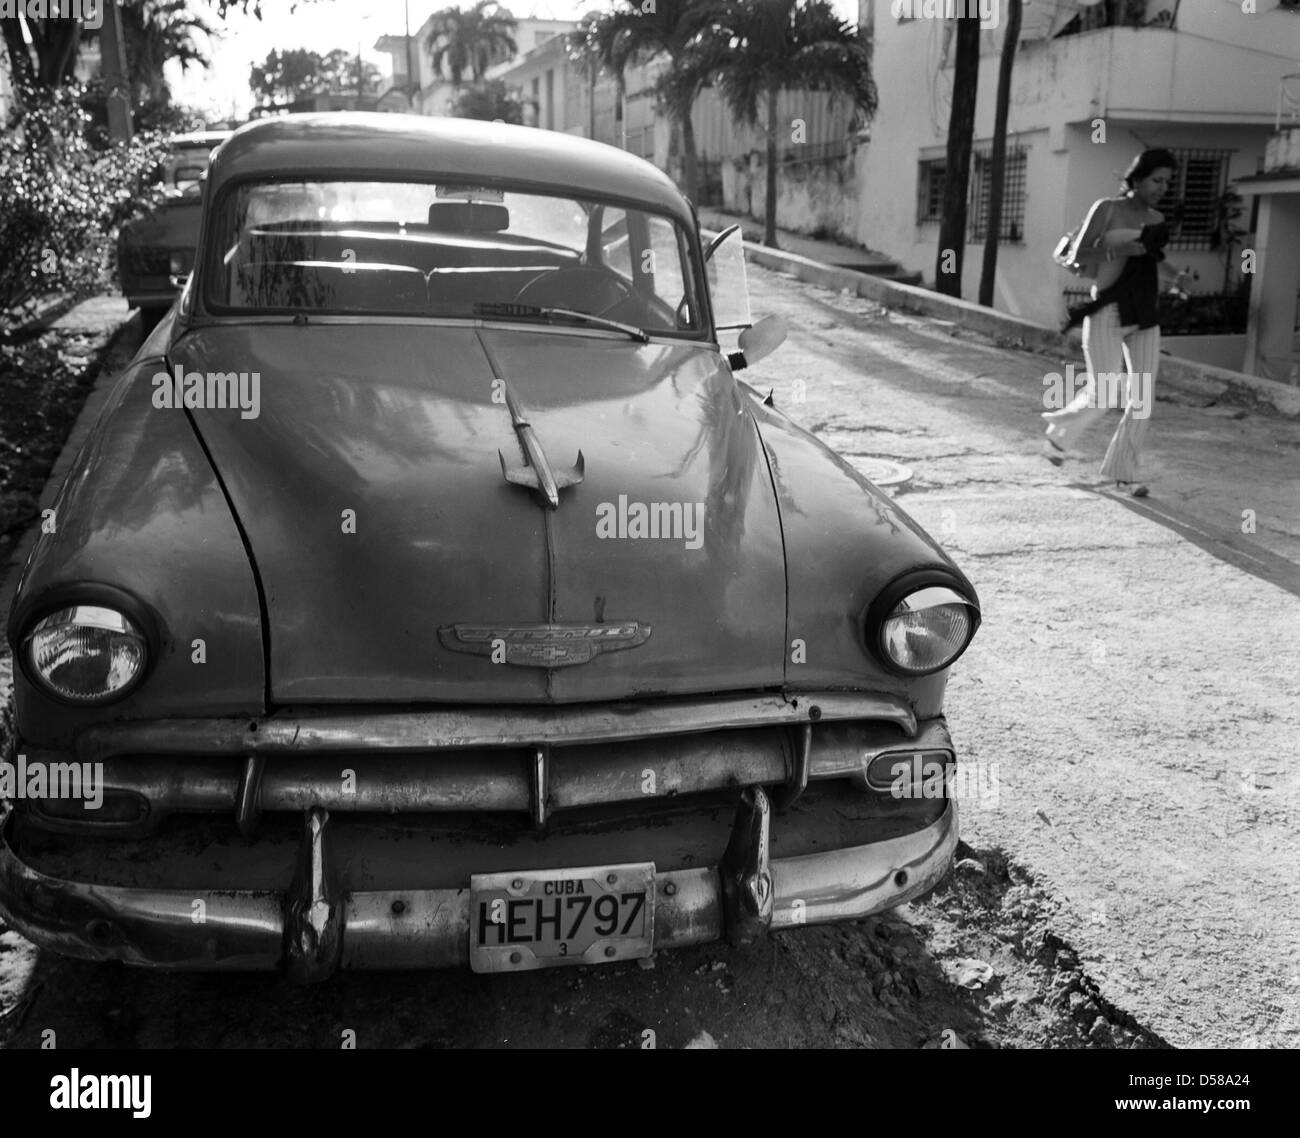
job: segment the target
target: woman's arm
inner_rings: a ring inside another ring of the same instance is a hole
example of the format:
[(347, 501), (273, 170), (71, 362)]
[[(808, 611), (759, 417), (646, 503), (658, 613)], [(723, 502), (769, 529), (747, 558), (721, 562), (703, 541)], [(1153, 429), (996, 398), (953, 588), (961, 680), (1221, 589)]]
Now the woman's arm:
[(1087, 265), (1114, 259), (1102, 245), (1103, 238), (1109, 226), (1112, 203), (1110, 199), (1098, 199), (1091, 208), (1070, 251), (1070, 259), (1077, 263)]

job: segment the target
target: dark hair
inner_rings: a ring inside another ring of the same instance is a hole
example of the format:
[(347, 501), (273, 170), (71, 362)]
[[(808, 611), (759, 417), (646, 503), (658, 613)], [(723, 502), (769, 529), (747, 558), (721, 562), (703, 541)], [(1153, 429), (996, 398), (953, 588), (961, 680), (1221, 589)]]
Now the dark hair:
[(1178, 163), (1171, 151), (1161, 148), (1144, 150), (1132, 161), (1122, 177), (1123, 183), (1131, 190), (1137, 181), (1147, 178), (1158, 169), (1167, 168), (1177, 173)]

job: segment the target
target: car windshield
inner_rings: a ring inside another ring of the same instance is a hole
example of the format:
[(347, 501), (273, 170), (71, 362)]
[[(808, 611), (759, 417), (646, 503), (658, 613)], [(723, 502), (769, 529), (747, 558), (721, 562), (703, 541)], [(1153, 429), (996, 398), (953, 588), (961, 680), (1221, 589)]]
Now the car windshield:
[(206, 307), (218, 314), (319, 313), (525, 320), (566, 318), (556, 309), (628, 324), (655, 335), (699, 337), (705, 331), (685, 228), (663, 214), (583, 197), (550, 195), (457, 183), (269, 180), (241, 183), (224, 195), (212, 234), (206, 281)]

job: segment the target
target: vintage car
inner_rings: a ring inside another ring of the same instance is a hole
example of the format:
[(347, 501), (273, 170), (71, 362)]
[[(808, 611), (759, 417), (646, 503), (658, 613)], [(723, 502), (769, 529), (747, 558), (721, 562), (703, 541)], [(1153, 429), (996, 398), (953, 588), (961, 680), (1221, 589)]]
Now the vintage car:
[(124, 224), (119, 231), (117, 249), (119, 284), (130, 306), (140, 308), (145, 330), (152, 329), (174, 303), (193, 265), (201, 214), (200, 187), (212, 151), (230, 136), (230, 131), (205, 131), (171, 137), (170, 150), (159, 173), (164, 185), (164, 199), (149, 215)]
[(325, 114), (268, 119), (243, 127), (216, 153), (205, 184), (198, 262), (183, 295), (122, 376), (68, 476), (23, 576), (10, 618), (21, 778), (0, 847), (0, 910), (31, 941), (71, 956), (167, 968), (283, 970), (303, 982), (338, 970), (468, 965), (480, 973), (635, 959), (665, 949), (874, 914), (929, 892), (944, 875), (957, 841), (954, 752), (942, 710), (947, 674), (980, 622), (976, 591), (940, 547), (886, 495), (733, 373), (780, 343), (782, 327), (749, 318), (742, 239), (733, 228), (705, 244), (693, 209), (663, 172), (619, 149), (539, 129), (397, 115)]

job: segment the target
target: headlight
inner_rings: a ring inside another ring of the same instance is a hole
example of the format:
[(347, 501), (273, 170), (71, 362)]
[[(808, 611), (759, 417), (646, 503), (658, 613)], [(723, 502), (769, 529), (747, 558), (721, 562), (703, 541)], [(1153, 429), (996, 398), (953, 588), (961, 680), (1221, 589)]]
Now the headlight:
[(978, 624), (978, 611), (969, 600), (947, 587), (926, 585), (909, 592), (894, 604), (880, 624), (876, 642), (883, 661), (896, 670), (911, 675), (923, 675), (942, 669), (954, 661), (966, 648)]
[(73, 703), (90, 704), (116, 699), (126, 694), (144, 674), (148, 653), (145, 637), (132, 621), (114, 609), (95, 606), (75, 606), (59, 610), (39, 621), (25, 639), (25, 648), (29, 674), (55, 696)]

